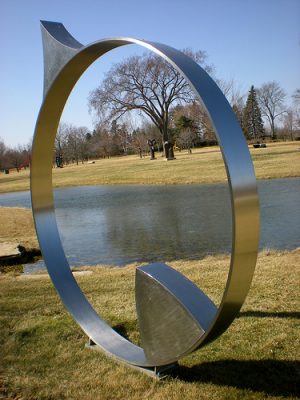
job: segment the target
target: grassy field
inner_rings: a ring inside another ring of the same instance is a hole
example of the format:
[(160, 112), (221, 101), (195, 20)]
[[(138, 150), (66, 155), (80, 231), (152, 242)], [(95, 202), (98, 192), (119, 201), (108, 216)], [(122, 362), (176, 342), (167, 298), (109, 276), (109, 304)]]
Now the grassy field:
[[(136, 400), (229, 399), (296, 399), (300, 397), (299, 326), (299, 278), (300, 248), (291, 252), (264, 251), (260, 253), (253, 283), (240, 315), (227, 332), (214, 342), (181, 360), (178, 369), (165, 381), (158, 381), (114, 361), (103, 354), (85, 349), (87, 338), (63, 307), (47, 274), (21, 275), (16, 273), (0, 274), (0, 399), (38, 400), (63, 399)], [(199, 150), (193, 154), (176, 153), (177, 161), (167, 162), (160, 158), (155, 161), (141, 160), (134, 156), (97, 161), (93, 164), (74, 166), (53, 170), (54, 186), (130, 183), (142, 184), (219, 182), (226, 179), (220, 153), (217, 148)], [(136, 264), (122, 268), (88, 268), (74, 273), (83, 290), (97, 311), (119, 332), (127, 336), (135, 343), (139, 343), (134, 300), (134, 279)], [(300, 143), (279, 143), (263, 149), (251, 150), (258, 178), (275, 178), (293, 176), (300, 176)], [(228, 271), (228, 256), (209, 256), (200, 261), (169, 261), (170, 265), (182, 272), (200, 286), (217, 304), (220, 300)], [(11, 241), (29, 247), (37, 246), (30, 210), (15, 208), (0, 208), (0, 242)], [(0, 176), (0, 192), (28, 190), (29, 172), (23, 172)]]
[[(108, 358), (104, 354), (85, 349), (87, 339), (63, 307), (46, 273), (28, 276), (0, 275), (0, 398), (11, 399), (100, 399), (164, 400), (201, 399), (296, 399), (299, 394), (299, 321), (298, 302), (300, 249), (291, 252), (281, 252), (265, 251), (260, 254), (252, 287), (240, 314), (227, 332), (214, 342), (181, 360), (179, 367), (170, 377), (163, 381), (158, 381)], [(134, 304), (134, 283), (135, 265), (122, 268), (89, 268), (91, 272), (80, 273), (76, 278), (96, 310), (118, 331), (129, 336), (132, 341), (139, 343)], [(200, 261), (172, 262), (172, 266), (180, 270), (205, 290), (215, 302), (219, 302), (228, 268), (228, 256), (210, 256)]]
[[(114, 157), (110, 159), (96, 160), (94, 164), (73, 165), (67, 166), (62, 169), (53, 169), (53, 187), (106, 184), (181, 184), (223, 182), (226, 178), (224, 167), (219, 147), (209, 147), (195, 150), (192, 155), (184, 151), (176, 152), (176, 161), (167, 161), (158, 155), (156, 161), (150, 161), (149, 157), (141, 159), (136, 156)], [(281, 142), (268, 144), (268, 148), (256, 149), (250, 148), (255, 167), (255, 171), (258, 179), (265, 179), (300, 176), (300, 142)], [(8, 175), (0, 174), (0, 193), (7, 192), (29, 190), (29, 170), (18, 172), (12, 172)]]

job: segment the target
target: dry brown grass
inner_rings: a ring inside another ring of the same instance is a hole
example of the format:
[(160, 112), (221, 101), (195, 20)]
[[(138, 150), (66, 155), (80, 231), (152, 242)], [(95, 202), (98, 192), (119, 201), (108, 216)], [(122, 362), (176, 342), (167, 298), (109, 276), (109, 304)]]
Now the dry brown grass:
[[(226, 178), (223, 162), (219, 148), (215, 147), (196, 149), (191, 155), (184, 151), (176, 153), (176, 160), (168, 162), (158, 155), (156, 161), (150, 161), (148, 157), (141, 160), (137, 156), (115, 157), (103, 160), (98, 160), (93, 164), (83, 164), (66, 166), (62, 169), (53, 169), (53, 187), (106, 184), (183, 184), (223, 182)], [(279, 143), (270, 143), (266, 149), (250, 149), (254, 162), (256, 174), (259, 179), (267, 179), (300, 176), (300, 142), (281, 142)], [(14, 171), (8, 175), (0, 174), (0, 193), (25, 190), (29, 190), (29, 170), (18, 173)]]
[(0, 207), (0, 243), (9, 242), (22, 245), (27, 249), (38, 248), (38, 244), (35, 231), (33, 220), (32, 213), (30, 209), (20, 208), (4, 207)]
[[(298, 378), (299, 370), (299, 323), (298, 300), (300, 249), (290, 252), (265, 251), (260, 254), (252, 287), (240, 314), (226, 333), (217, 340), (180, 361), (180, 368), (166, 381), (157, 381), (110, 359), (102, 353), (88, 351), (84, 346), (88, 340), (64, 309), (47, 275), (36, 276), (32, 279), (0, 275), (0, 383), (2, 397), (9, 399), (102, 399), (162, 400), (201, 399), (217, 400), (222, 399), (296, 399), (299, 394)], [(77, 280), (95, 307), (107, 321), (135, 341), (139, 341), (133, 299), (135, 265), (124, 268), (91, 268), (92, 275), (78, 275)], [(193, 279), (217, 301), (223, 289), (228, 267), (228, 256), (215, 256), (199, 261), (169, 262)]]
[[(253, 283), (240, 315), (227, 332), (214, 342), (180, 361), (180, 366), (173, 376), (161, 383), (108, 358), (103, 354), (87, 350), (84, 346), (87, 339), (64, 309), (47, 275), (34, 275), (29, 279), (22, 276), (0, 275), (0, 398), (15, 399), (86, 399), (107, 400), (111, 399), (154, 400), (208, 399), (212, 400), (227, 399), (299, 399), (299, 300), (298, 296), (300, 249), (290, 252), (265, 251), (260, 254)], [(134, 301), (134, 276), (136, 265), (121, 268), (87, 268), (93, 273), (79, 274), (76, 278), (96, 310), (114, 327), (128, 336), (132, 341), (139, 343)], [(55, 171), (57, 182), (65, 184), (96, 184), (99, 171), (110, 166), (109, 183), (118, 183), (118, 174), (125, 173), (123, 161), (128, 163), (127, 174), (136, 172), (138, 164), (146, 166), (144, 171), (140, 170), (137, 180), (149, 175), (149, 168), (153, 168), (152, 174), (157, 179), (163, 177), (173, 183), (172, 179), (185, 177), (188, 169), (192, 179), (203, 170), (204, 177), (208, 170), (218, 178), (222, 165), (219, 152), (188, 155), (183, 153), (175, 163), (161, 160), (153, 162), (133, 158), (105, 160), (86, 166), (75, 166)], [(228, 270), (228, 256), (212, 256), (199, 261), (169, 261), (170, 265), (178, 269), (195, 282), (218, 304), (222, 294)], [(257, 176), (268, 178), (275, 177), (277, 173), (289, 176), (299, 176), (299, 152), (295, 146), (281, 144), (253, 151)], [(30, 210), (14, 208), (0, 208), (0, 241), (14, 241), (24, 244), (36, 241)], [(19, 178), (10, 182), (12, 190), (28, 183)], [(80, 182), (80, 171), (88, 176), (88, 172), (95, 180)], [(195, 173), (195, 159), (205, 160)], [(0, 188), (7, 187), (2, 175)]]

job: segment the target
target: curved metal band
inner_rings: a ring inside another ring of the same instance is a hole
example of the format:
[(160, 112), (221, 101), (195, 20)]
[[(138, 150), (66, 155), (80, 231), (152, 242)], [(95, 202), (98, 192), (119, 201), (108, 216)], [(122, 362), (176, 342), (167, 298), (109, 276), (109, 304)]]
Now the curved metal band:
[[(108, 51), (127, 44), (138, 44), (158, 54), (186, 78), (206, 110), (214, 127), (221, 149), (227, 173), (231, 196), (232, 208), (232, 251), (229, 275), (221, 304), (205, 335), (198, 340), (190, 351), (214, 339), (227, 329), (239, 311), (249, 290), (256, 262), (259, 240), (259, 207), (255, 176), (249, 150), (241, 129), (229, 104), (217, 85), (199, 65), (182, 53), (164, 44), (149, 42), (128, 38), (121, 38), (101, 40), (86, 46), (81, 45), (67, 33), (61, 30), (59, 35), (44, 25), (47, 34), (54, 37), (61, 50), (61, 54), (65, 53), (69, 56), (57, 62), (61, 64), (57, 71), (52, 68), (52, 75), (46, 74), (45, 81), (46, 91), (36, 124), (32, 153), (31, 178), (31, 187), (32, 205), (38, 238), (45, 262), (52, 280), (63, 302), (74, 318), (88, 336), (108, 353), (131, 364), (147, 367), (154, 366), (146, 360), (143, 349), (126, 340), (118, 334), (98, 316), (82, 292), (72, 274), (61, 243), (55, 217), (52, 187), (52, 154), (55, 137), (62, 111), (70, 93), (79, 78), (92, 63)], [(161, 364), (167, 364), (177, 360), (169, 359)], [(45, 52), (45, 58), (51, 56)]]

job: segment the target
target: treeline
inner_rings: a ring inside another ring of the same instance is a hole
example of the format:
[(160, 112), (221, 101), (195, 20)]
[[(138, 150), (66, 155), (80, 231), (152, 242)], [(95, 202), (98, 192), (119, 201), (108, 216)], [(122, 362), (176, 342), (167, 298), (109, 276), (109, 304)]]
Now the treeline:
[[(63, 122), (59, 125), (55, 141), (55, 146), (53, 152), (53, 166), (60, 167), (72, 163), (83, 163), (95, 159), (117, 156), (135, 154), (142, 158), (148, 155), (150, 150), (149, 140), (154, 141), (155, 150), (163, 153), (165, 143), (162, 135), (158, 128), (152, 123), (144, 120), (140, 127), (133, 129), (130, 120), (123, 120), (121, 124), (115, 119), (111, 123), (106, 121), (97, 124), (92, 132), (85, 126), (79, 127)], [(296, 90), (293, 96), (293, 107), (286, 108), (284, 103), (285, 95), (277, 83), (273, 82), (257, 90), (252, 86), (245, 101), (245, 96), (234, 95), (231, 99), (232, 107), (239, 121), (248, 142), (271, 140), (300, 140), (300, 89)], [(208, 116), (198, 102), (194, 100), (189, 104), (177, 105), (170, 111), (168, 133), (169, 140), (176, 150), (186, 149), (191, 153), (193, 148), (218, 144)], [(9, 148), (0, 138), (0, 170), (5, 171), (14, 168), (18, 171), (23, 168), (29, 167), (31, 158), (31, 144)], [(265, 93), (266, 89), (276, 95), (277, 102)]]
[[(139, 128), (133, 129), (130, 122), (125, 120), (120, 123), (115, 119), (111, 123), (106, 121), (98, 124), (91, 133), (86, 127), (77, 127), (63, 122), (59, 127), (55, 143), (55, 155), (57, 167), (70, 163), (82, 163), (91, 159), (104, 158), (123, 155), (136, 154), (141, 158), (149, 154), (150, 147), (149, 140), (153, 143), (156, 151), (164, 151), (164, 138), (160, 131), (153, 123), (144, 121)], [(300, 140), (300, 114), (299, 110), (300, 98), (300, 90), (295, 91), (293, 98), (294, 108), (286, 108), (284, 102), (286, 95), (276, 82), (271, 82), (256, 90), (253, 85), (250, 89), (245, 102), (245, 96), (232, 96), (232, 106), (246, 138), (249, 143), (268, 140)], [(206, 113), (198, 102), (194, 100), (190, 104), (182, 105), (176, 105), (169, 114), (168, 139), (176, 150), (186, 149), (191, 153), (193, 148), (217, 144), (214, 130)]]
[[(61, 123), (56, 136), (53, 152), (53, 165), (60, 167), (69, 163), (81, 163), (93, 159), (132, 154), (136, 154), (141, 158), (148, 154), (151, 148), (151, 159), (154, 150), (159, 151), (168, 159), (174, 159), (174, 149), (191, 151), (195, 147), (217, 144), (214, 131), (205, 110), (184, 78), (169, 64), (158, 56), (153, 54), (130, 57), (112, 67), (100, 85), (90, 93), (88, 100), (90, 110), (96, 114), (97, 121), (92, 132), (86, 127), (78, 127), (71, 124)], [(267, 140), (300, 140), (300, 89), (295, 90), (290, 101), (291, 106), (287, 107), (287, 95), (276, 81), (268, 82), (256, 89), (253, 85), (247, 94), (242, 95), (236, 90), (233, 82), (226, 84), (216, 79), (231, 105), (249, 143)], [(26, 168), (30, 163), (31, 146), (8, 148), (0, 139), (0, 169), (4, 170)], [(183, 51), (209, 73), (213, 75), (213, 67), (206, 63), (206, 52), (187, 49)], [(132, 126), (130, 116), (140, 122), (138, 128)]]
[(31, 144), (24, 146), (19, 145), (13, 148), (6, 146), (2, 139), (0, 137), (0, 171), (8, 173), (10, 169), (14, 168), (18, 171), (23, 168), (25, 169), (30, 166), (31, 154)]
[[(115, 65), (106, 73), (105, 77), (98, 87), (91, 92), (88, 100), (90, 109), (94, 111), (100, 121), (122, 120), (124, 116), (133, 113), (145, 116), (160, 132), (166, 158), (174, 159), (173, 153), (174, 145), (191, 150), (193, 146), (203, 143), (209, 144), (215, 141), (214, 134), (209, 120), (201, 103), (184, 77), (172, 66), (160, 57), (154, 54), (130, 57)], [(234, 88), (233, 82), (227, 83), (215, 79), (229, 100), (242, 127), (247, 140), (258, 140), (269, 136), (274, 140), (280, 137), (287, 137), (292, 140), (299, 136), (299, 105), (300, 89), (296, 90), (293, 96), (293, 106), (288, 108), (286, 104), (287, 95), (276, 81), (264, 83), (259, 89), (251, 87), (248, 96), (240, 95)], [(206, 53), (202, 51), (195, 52), (185, 48), (184, 52), (213, 77), (215, 69), (207, 63)]]
[(163, 147), (162, 138), (159, 131), (153, 124), (145, 122), (139, 127), (134, 130), (129, 122), (123, 122), (119, 124), (115, 119), (111, 123), (106, 123), (98, 124), (91, 133), (86, 127), (77, 127), (73, 125), (65, 123), (61, 123), (58, 130), (55, 142), (54, 161), (57, 167), (61, 167), (65, 164), (74, 163), (83, 163), (90, 160), (102, 158), (109, 158), (113, 156), (136, 154), (141, 158), (149, 154), (149, 147), (148, 143), (149, 139), (154, 140), (155, 144), (155, 150), (162, 151)]
[(287, 107), (285, 102), (287, 95), (277, 82), (272, 82), (266, 83), (256, 90), (253, 85), (251, 87), (245, 105), (242, 97), (232, 104), (234, 110), (247, 140), (265, 139), (267, 136), (273, 140), (295, 140), (300, 138), (300, 89), (295, 90), (292, 96), (292, 106)]

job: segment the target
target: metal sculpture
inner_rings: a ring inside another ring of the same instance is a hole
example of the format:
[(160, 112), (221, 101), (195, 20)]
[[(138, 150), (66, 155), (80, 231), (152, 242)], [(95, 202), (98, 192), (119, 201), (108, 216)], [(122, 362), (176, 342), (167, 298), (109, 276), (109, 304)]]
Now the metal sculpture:
[(150, 159), (153, 160), (155, 159), (155, 152), (154, 147), (156, 143), (156, 140), (154, 139), (148, 139), (147, 143), (148, 143), (149, 148), (150, 152)]
[[(244, 301), (250, 286), (256, 263), (259, 239), (259, 207), (255, 176), (249, 150), (241, 129), (229, 104), (217, 85), (201, 67), (186, 55), (166, 45), (129, 38), (118, 38), (101, 40), (85, 46), (74, 39), (60, 23), (41, 21), (44, 52), (44, 96), (36, 125), (32, 153), (31, 176), (31, 187), (32, 205), (37, 234), (44, 259), (53, 282), (63, 302), (76, 321), (94, 344), (118, 359), (137, 367), (158, 369), (176, 362), (180, 358), (215, 339), (227, 329), (237, 315)], [(70, 93), (79, 78), (92, 63), (108, 51), (129, 44), (138, 44), (158, 54), (184, 76), (206, 110), (216, 133), (221, 149), (227, 173), (231, 196), (232, 212), (232, 248), (230, 270), (222, 300), (218, 308), (213, 303), (199, 288), (178, 272), (162, 263), (157, 263), (136, 269), (136, 299), (137, 313), (143, 348), (137, 346), (115, 332), (95, 311), (85, 297), (72, 274), (61, 243), (55, 217), (52, 187), (52, 161), (54, 140), (62, 111)]]

